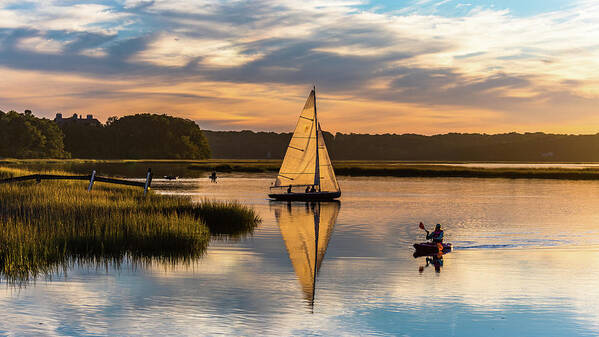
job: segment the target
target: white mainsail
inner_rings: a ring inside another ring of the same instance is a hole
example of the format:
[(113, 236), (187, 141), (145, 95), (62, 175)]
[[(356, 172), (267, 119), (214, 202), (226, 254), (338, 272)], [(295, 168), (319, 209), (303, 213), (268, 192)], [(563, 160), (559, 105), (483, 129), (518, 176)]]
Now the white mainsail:
[(318, 191), (339, 191), (339, 187), (337, 182), (320, 127), (317, 117), (315, 89), (313, 89), (308, 98), (301, 113), (292, 137), (288, 146), (285, 156), (274, 186), (299, 186), (314, 185)]
[(310, 204), (305, 207), (290, 207), (280, 204), (274, 206), (274, 213), (282, 236), (295, 272), (298, 279), (306, 300), (312, 305), (314, 300), (316, 277), (326, 252), (336, 221), (340, 206), (338, 202)]

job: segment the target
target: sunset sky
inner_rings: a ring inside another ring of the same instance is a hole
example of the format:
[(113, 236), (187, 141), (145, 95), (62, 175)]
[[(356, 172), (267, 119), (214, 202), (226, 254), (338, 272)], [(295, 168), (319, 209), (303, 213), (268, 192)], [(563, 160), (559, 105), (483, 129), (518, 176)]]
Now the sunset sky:
[(0, 111), (32, 109), (36, 115), (53, 118), (55, 112), (92, 114), (103, 121), (108, 117), (144, 112), (164, 113), (195, 120), (203, 129), (291, 131), (312, 85), (316, 84), (322, 128), (334, 132), (386, 133), (507, 132), (538, 131), (564, 133), (598, 133), (599, 122), (599, 1), (530, 0), (524, 1), (453, 0), (371, 1), (349, 0), (316, 1), (304, 0), (242, 1), (191, 0), (117, 1), (0, 1)]

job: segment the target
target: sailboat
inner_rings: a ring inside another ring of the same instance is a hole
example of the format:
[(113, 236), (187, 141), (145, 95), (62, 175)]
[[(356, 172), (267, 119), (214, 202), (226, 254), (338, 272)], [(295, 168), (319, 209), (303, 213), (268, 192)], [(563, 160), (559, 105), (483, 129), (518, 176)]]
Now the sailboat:
[(293, 206), (289, 204), (273, 203), (275, 216), (290, 259), (302, 290), (305, 301), (313, 309), (317, 276), (326, 252), (336, 221), (340, 207), (340, 201), (322, 203), (306, 203), (304, 207)]
[(270, 198), (278, 200), (296, 200), (301, 201), (330, 200), (340, 197), (341, 193), (326, 146), (317, 116), (315, 86), (309, 96), (300, 115), (294, 132), (286, 151), (284, 159), (275, 182), (271, 188)]

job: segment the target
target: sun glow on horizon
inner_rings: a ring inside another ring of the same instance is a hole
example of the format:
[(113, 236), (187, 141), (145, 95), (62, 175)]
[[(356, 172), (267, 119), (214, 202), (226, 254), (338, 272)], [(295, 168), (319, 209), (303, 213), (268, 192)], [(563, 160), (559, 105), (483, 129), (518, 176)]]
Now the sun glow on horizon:
[[(13, 1), (0, 1), (0, 67), (4, 80), (0, 87), (0, 110), (31, 110), (48, 118), (57, 113), (92, 113), (104, 121), (107, 117), (144, 112), (165, 113), (195, 120), (205, 129), (290, 131), (312, 84), (317, 84), (323, 127), (334, 132), (387, 133), (416, 133), (541, 131), (564, 133), (597, 133), (599, 124), (592, 111), (599, 101), (599, 50), (599, 5), (591, 1), (577, 1), (560, 7), (526, 8), (527, 15), (519, 14), (523, 8), (510, 9), (489, 7), (475, 1), (467, 7), (456, 1), (413, 1), (400, 8), (384, 10), (385, 4), (364, 1), (306, 2), (275, 0), (257, 4), (211, 0), (202, 2), (156, 0), (150, 3), (137, 1), (85, 3), (67, 7), (63, 3), (35, 1), (23, 6)], [(25, 20), (14, 20), (27, 13)]]

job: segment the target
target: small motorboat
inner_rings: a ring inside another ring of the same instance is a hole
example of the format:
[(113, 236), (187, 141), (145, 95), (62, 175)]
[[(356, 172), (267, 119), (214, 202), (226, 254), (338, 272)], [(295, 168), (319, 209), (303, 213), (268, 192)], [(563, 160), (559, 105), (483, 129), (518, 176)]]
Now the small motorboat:
[(423, 256), (428, 255), (432, 255), (436, 254), (440, 252), (444, 253), (448, 253), (452, 251), (452, 243), (445, 243), (441, 244), (442, 248), (441, 250), (437, 243), (427, 242), (422, 243), (417, 243), (413, 245), (416, 251), (414, 255)]
[(178, 179), (178, 176), (168, 175), (167, 175), (163, 177), (164, 179), (169, 180), (174, 180)]

